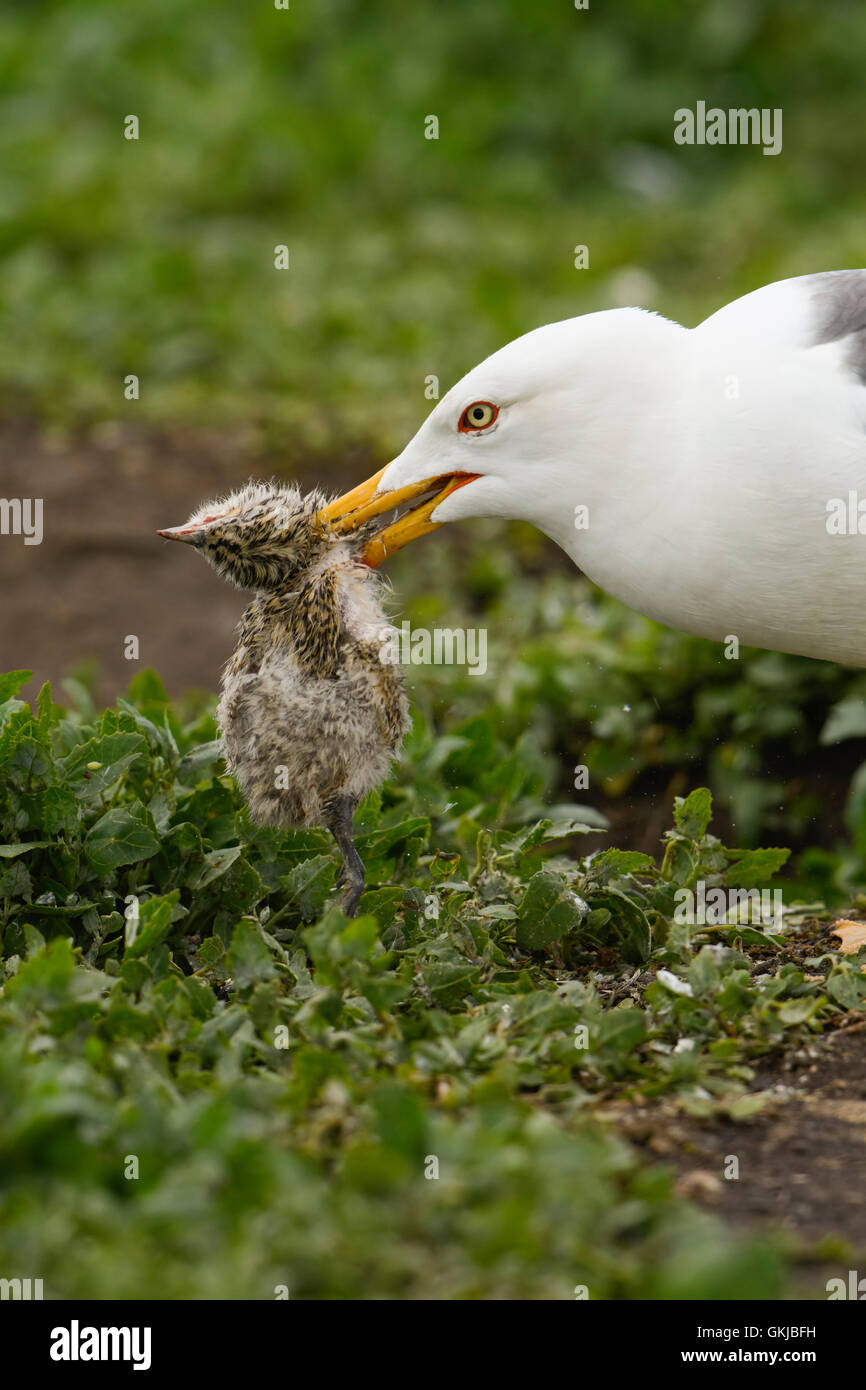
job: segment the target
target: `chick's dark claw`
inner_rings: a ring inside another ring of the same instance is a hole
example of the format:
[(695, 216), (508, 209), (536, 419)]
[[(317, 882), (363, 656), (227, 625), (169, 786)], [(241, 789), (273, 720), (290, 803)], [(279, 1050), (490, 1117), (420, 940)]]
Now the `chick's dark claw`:
[(400, 668), (392, 662), (392, 632), (381, 604), (381, 580), (362, 560), (367, 533), (342, 536), (319, 516), (326, 499), (318, 492), (304, 496), (292, 486), (252, 483), (234, 494), (201, 507), (185, 525), (158, 534), (193, 545), (227, 579), (256, 593), (240, 624), (238, 646), (224, 673), (217, 715), (227, 764), (245, 794), (252, 818), (260, 824), (284, 827), (321, 825), (332, 831), (342, 856), (342, 906), (347, 916), (355, 915), (364, 885), (364, 866), (354, 846), (353, 815), (360, 798), (383, 781), (410, 721)]

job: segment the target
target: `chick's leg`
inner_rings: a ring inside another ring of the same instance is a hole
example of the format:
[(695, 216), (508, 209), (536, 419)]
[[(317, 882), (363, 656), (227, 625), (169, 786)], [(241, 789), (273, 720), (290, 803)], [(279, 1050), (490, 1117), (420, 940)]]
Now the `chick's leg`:
[(334, 797), (327, 806), (325, 823), (334, 836), (343, 859), (343, 865), (337, 883), (343, 888), (342, 908), (346, 916), (352, 917), (356, 915), (365, 880), (365, 871), (363, 863), (355, 848), (353, 819), (356, 803), (351, 797)]

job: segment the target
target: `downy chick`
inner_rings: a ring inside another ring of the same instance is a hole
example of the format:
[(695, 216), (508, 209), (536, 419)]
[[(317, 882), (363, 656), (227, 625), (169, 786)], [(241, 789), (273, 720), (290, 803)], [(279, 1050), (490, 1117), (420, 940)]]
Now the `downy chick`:
[(226, 578), (239, 587), (257, 591), (239, 626), (239, 644), (225, 671), (217, 714), (228, 769), (240, 784), (255, 822), (282, 827), (323, 825), (333, 833), (344, 862), (340, 877), (345, 914), (355, 915), (364, 884), (364, 866), (354, 846), (353, 817), (359, 800), (383, 780), (410, 722), (400, 667), (383, 658), (391, 628), (381, 606), (381, 581), (361, 560), (364, 536), (342, 537), (317, 516), (327, 499), (317, 491), (304, 496), (295, 486), (251, 482), (246, 487), (198, 509), (185, 525), (157, 533), (192, 545)]

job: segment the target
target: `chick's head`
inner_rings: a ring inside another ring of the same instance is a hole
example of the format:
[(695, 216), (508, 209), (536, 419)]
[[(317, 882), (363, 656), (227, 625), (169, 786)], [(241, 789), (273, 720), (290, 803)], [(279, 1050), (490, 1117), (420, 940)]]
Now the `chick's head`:
[(163, 537), (193, 545), (226, 578), (243, 590), (278, 590), (290, 585), (319, 560), (340, 540), (317, 516), (327, 499), (318, 490), (304, 495), (294, 485), (251, 482), (244, 487), (220, 499), (204, 504), (196, 510), (184, 525), (157, 532)]

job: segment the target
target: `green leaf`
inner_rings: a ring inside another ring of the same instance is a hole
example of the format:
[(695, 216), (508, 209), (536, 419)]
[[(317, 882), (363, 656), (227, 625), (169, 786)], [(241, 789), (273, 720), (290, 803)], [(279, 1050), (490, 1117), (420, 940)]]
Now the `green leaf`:
[(221, 740), (213, 740), (206, 743), (198, 745), (182, 756), (177, 767), (177, 781), (189, 785), (195, 785), (207, 775), (212, 775), (215, 768), (224, 758)]
[(806, 1022), (820, 1010), (822, 1003), (820, 997), (810, 996), (783, 1001), (779, 1006), (778, 1013), (782, 1022), (789, 1026)]
[(198, 875), (204, 863), (205, 857), (202, 837), (198, 827), (190, 822), (183, 821), (160, 834), (160, 856), (170, 865), (174, 867), (187, 865), (189, 875)]
[(29, 682), (33, 675), (33, 670), (18, 669), (0, 674), (0, 703), (3, 703), (11, 697), (15, 696), (22, 687)]
[(49, 941), (44, 948), (30, 956), (4, 988), (4, 998), (30, 1011), (43, 1010), (57, 1017), (57, 1025), (62, 1027), (65, 1019), (71, 1028), (81, 1019), (92, 1015), (96, 1003), (111, 983), (101, 972), (79, 966), (71, 941), (61, 936)]
[(76, 903), (53, 904), (38, 902), (30, 902), (27, 907), (27, 915), (34, 915), (52, 917), (63, 919), (81, 917), (90, 912), (97, 905), (92, 901), (82, 900)]
[(278, 972), (273, 955), (263, 937), (260, 925), (253, 917), (243, 917), (234, 930), (227, 958), (227, 967), (237, 988), (245, 989), (259, 982), (273, 978)]
[(225, 873), (240, 856), (242, 852), (242, 846), (230, 846), (204, 854), (202, 863), (192, 870), (187, 881), (189, 888), (194, 892), (206, 886)]
[(38, 799), (38, 815), (40, 827), (43, 833), (56, 834), (67, 834), (73, 832), (79, 824), (80, 810), (78, 801), (72, 790), (66, 786), (49, 786), (42, 791)]
[(224, 960), (226, 953), (226, 948), (223, 942), (217, 937), (212, 936), (205, 939), (198, 948), (196, 953), (197, 957), (204, 965), (213, 966)]
[(609, 848), (593, 857), (590, 864), (590, 872), (594, 878), (606, 883), (615, 878), (636, 874), (654, 868), (653, 856), (636, 851), (627, 851), (615, 848)]
[(26, 946), (26, 954), (28, 959), (34, 956), (44, 949), (46, 944), (45, 939), (40, 931), (36, 928), (29, 924), (25, 924), (23, 930)]
[(516, 933), (516, 940), (521, 949), (528, 951), (538, 950), (563, 938), (568, 932), (581, 923), (586, 915), (587, 909), (575, 893), (566, 886), (561, 876), (551, 871), (543, 870), (535, 874), (529, 883), (519, 909), (520, 920)]
[(14, 745), (8, 755), (6, 763), (6, 775), (10, 783), (23, 790), (28, 789), (39, 790), (42, 786), (55, 780), (50, 747), (43, 740), (48, 736), (31, 721), (31, 727), (38, 731), (39, 737), (33, 737), (27, 734), (19, 734), (14, 740)]
[(208, 928), (228, 941), (230, 933), (241, 916), (252, 914), (258, 903), (267, 895), (267, 890), (257, 871), (242, 854), (231, 864), (227, 870), (198, 891), (192, 901), (191, 911), (203, 917)]
[(719, 926), (704, 926), (697, 929), (697, 933), (701, 935), (711, 933), (723, 937), (728, 945), (732, 945), (738, 941), (746, 945), (761, 945), (779, 951), (783, 938), (779, 935), (770, 935), (752, 926), (744, 924), (732, 927), (723, 925)]
[(394, 1152), (417, 1165), (422, 1163), (429, 1147), (428, 1129), (426, 1112), (419, 1096), (406, 1086), (393, 1081), (379, 1083), (373, 1093), (371, 1099), (378, 1136), (383, 1148)]
[[(64, 780), (71, 784), (76, 796), (83, 799), (94, 799), (115, 783), (122, 774), (148, 746), (140, 734), (116, 732), (105, 736), (98, 736), (76, 746), (58, 765)], [(88, 764), (99, 764), (90, 768)]]
[(592, 890), (587, 901), (594, 912), (605, 908), (610, 914), (610, 918), (603, 928), (600, 939), (616, 944), (626, 959), (638, 962), (645, 960), (649, 955), (652, 944), (652, 934), (649, 920), (639, 903), (635, 899), (613, 887), (608, 886), (599, 890)]
[(623, 1059), (645, 1040), (647, 1035), (647, 1025), (642, 1011), (633, 1007), (618, 1006), (601, 1017), (591, 1035), (590, 1042), (593, 1051), (607, 1051)]
[(376, 955), (381, 953), (378, 925), (372, 917), (366, 915), (350, 920), (345, 927), (336, 931), (331, 930), (328, 954), (333, 959), (346, 960), (371, 961)]
[(479, 969), (468, 964), (454, 964), (443, 962), (424, 966), (421, 973), (424, 984), (430, 992), (435, 1003), (444, 1008), (453, 1006), (474, 988), (480, 979), (481, 973)]
[(18, 844), (14, 844), (0, 845), (0, 858), (5, 858), (9, 859), (17, 857), (32, 850), (50, 847), (52, 842), (48, 840), (37, 840)]
[(281, 877), (280, 884), (289, 898), (297, 901), (302, 917), (307, 921), (315, 920), (320, 914), (334, 884), (337, 872), (333, 860), (328, 855), (316, 855), (297, 864), (287, 875)]
[(128, 700), (117, 702), (122, 705), (130, 704), (135, 707), (150, 706), (166, 706), (168, 702), (168, 697), (163, 681), (157, 672), (152, 667), (146, 667), (135, 675), (130, 682), (127, 692)]
[(218, 781), (212, 781), (198, 787), (192, 794), (181, 801), (178, 811), (184, 820), (196, 824), (211, 847), (221, 848), (237, 843), (239, 831), (235, 796), (230, 788)]
[(429, 840), (430, 824), (428, 818), (419, 816), (402, 819), (393, 824), (381, 826), (369, 833), (356, 834), (356, 848), (364, 861), (371, 882), (378, 882), (392, 874), (398, 859), (406, 861), (409, 868), (413, 865)]
[(24, 710), (30, 711), (25, 701), (22, 701), (11, 697), (10, 699), (0, 703), (0, 729), (11, 716)]
[(509, 838), (503, 843), (502, 848), (505, 852), (525, 851), (537, 845), (554, 842), (578, 834), (598, 834), (601, 827), (597, 824), (590, 824), (572, 815), (562, 815), (555, 820), (547, 818), (540, 820), (530, 827)]
[(0, 898), (4, 897), (30, 899), (33, 893), (33, 885), (31, 876), (25, 865), (16, 859), (7, 870), (0, 872)]
[(118, 707), (136, 726), (151, 748), (165, 758), (168, 763), (172, 764), (177, 760), (178, 750), (173, 734), (165, 724), (157, 724), (132, 703), (121, 698), (117, 701)]
[(512, 903), (492, 903), (478, 909), (478, 915), (484, 919), (495, 921), (508, 921), (518, 919), (519, 913)]
[(844, 1009), (857, 1010), (866, 1009), (866, 975), (844, 962), (832, 970), (823, 985), (828, 995)]
[(65, 711), (58, 705), (54, 704), (52, 697), (52, 690), (51, 683), (47, 681), (40, 688), (37, 698), (37, 722), (46, 727), (59, 723), (63, 718)]
[(729, 886), (755, 888), (774, 875), (789, 859), (791, 851), (786, 848), (762, 848), (760, 849), (728, 852), (733, 861), (724, 874), (725, 883)]
[(152, 898), (140, 904), (137, 920), (132, 914), (126, 920), (125, 936), (126, 956), (130, 958), (138, 958), (148, 955), (152, 949), (164, 940), (170, 929), (175, 908), (179, 900), (179, 892), (175, 890), (166, 895)]
[(91, 828), (84, 841), (84, 852), (91, 865), (97, 872), (104, 873), (120, 866), (148, 859), (158, 852), (160, 846), (152, 822), (140, 802), (134, 802), (131, 808), (121, 806), (110, 809)]
[(697, 788), (684, 799), (677, 797), (674, 804), (674, 821), (680, 832), (695, 841), (700, 840), (706, 832), (712, 813), (712, 793), (706, 788)]
[(692, 881), (699, 866), (699, 857), (695, 851), (693, 841), (677, 832), (669, 832), (662, 868), (663, 877), (673, 885), (684, 885)]

